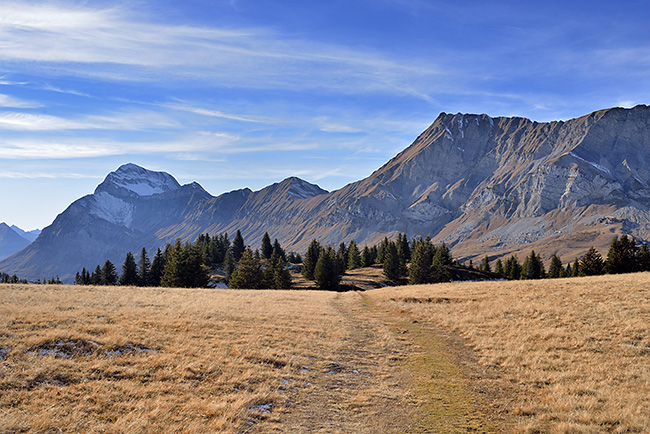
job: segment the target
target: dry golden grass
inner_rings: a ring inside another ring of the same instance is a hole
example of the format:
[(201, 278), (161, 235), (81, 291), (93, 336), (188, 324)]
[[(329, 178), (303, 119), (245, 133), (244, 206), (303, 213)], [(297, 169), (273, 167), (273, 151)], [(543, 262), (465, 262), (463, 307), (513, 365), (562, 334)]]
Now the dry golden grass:
[(418, 321), (431, 322), (456, 330), (477, 352), (483, 365), (500, 374), (503, 387), (511, 387), (514, 394), (496, 398), (517, 417), (515, 432), (588, 433), (603, 433), (650, 432), (650, 273), (539, 281), (458, 283), (377, 289), (369, 292), (368, 296), (381, 306), (400, 310)]
[(299, 394), (308, 389), (311, 375), (304, 367), (313, 365), (337, 346), (340, 336), (337, 317), (328, 303), (334, 294), (318, 292), (304, 293), (292, 292), (236, 291), (2, 285), (0, 289), (0, 349), (5, 350), (0, 366), (0, 426), (3, 432), (192, 432), (239, 432), (254, 425), (256, 432), (271, 431)]
[(410, 396), (402, 370), (407, 347), (390, 329), (374, 318), (357, 318), (363, 314), (359, 294), (310, 291), (247, 291), (20, 285), (0, 285), (0, 433), (100, 432), (157, 433), (250, 432), (401, 432), (408, 423)]

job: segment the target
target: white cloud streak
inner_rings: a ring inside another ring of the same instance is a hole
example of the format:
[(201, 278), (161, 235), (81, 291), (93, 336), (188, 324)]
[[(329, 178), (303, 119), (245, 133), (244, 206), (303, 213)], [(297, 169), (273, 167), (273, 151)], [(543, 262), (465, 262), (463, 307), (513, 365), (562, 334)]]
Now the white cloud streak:
[(93, 9), (86, 7), (64, 7), (57, 4), (25, 4), (21, 2), (9, 2), (0, 6), (0, 61), (15, 63), (28, 62), (45, 73), (100, 77), (105, 79), (134, 81), (175, 79), (210, 80), (222, 86), (238, 86), (250, 88), (331, 89), (346, 92), (380, 91), (392, 93), (411, 94), (426, 98), (425, 92), (417, 88), (417, 82), (428, 81), (442, 73), (433, 63), (418, 67), (413, 61), (397, 61), (379, 54), (350, 48), (285, 37), (264, 29), (230, 30), (147, 23), (137, 19), (125, 10), (118, 8)]

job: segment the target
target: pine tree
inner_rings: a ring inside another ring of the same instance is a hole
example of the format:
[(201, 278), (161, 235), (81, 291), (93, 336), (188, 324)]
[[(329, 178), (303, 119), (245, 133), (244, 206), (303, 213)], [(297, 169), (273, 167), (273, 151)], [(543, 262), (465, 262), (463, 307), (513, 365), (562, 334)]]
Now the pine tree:
[(143, 286), (149, 286), (151, 282), (150, 283), (151, 265), (146, 250), (143, 246), (138, 263), (138, 271), (137, 269), (138, 277), (138, 285)]
[(616, 274), (633, 272), (638, 270), (637, 257), (638, 248), (634, 239), (623, 234), (619, 240), (618, 237), (614, 237), (610, 246), (605, 263), (606, 272), (610, 274)]
[(137, 266), (133, 254), (130, 252), (128, 252), (122, 267), (122, 274), (119, 281), (120, 285), (127, 286), (134, 286), (138, 284), (138, 277)]
[(515, 255), (511, 255), (511, 256), (506, 262), (505, 268), (505, 272), (506, 276), (513, 280), (518, 280), (521, 278), (522, 270), (522, 266), (519, 264), (518, 259)]
[(500, 258), (496, 260), (495, 267), (495, 273), (502, 276), (505, 274), (505, 271), (502, 260)]
[(101, 270), (102, 280), (102, 284), (107, 285), (115, 285), (118, 281), (118, 277), (115, 266), (107, 259)]
[(545, 277), (545, 272), (543, 263), (540, 256), (532, 250), (530, 255), (525, 259), (523, 266), (522, 274), (522, 278), (527, 279), (540, 279)]
[(400, 233), (398, 236), (397, 245), (398, 253), (403, 257), (405, 262), (411, 262), (411, 251), (408, 240), (406, 234)]
[(580, 261), (580, 274), (587, 276), (598, 275), (603, 274), (604, 266), (604, 262), (601, 255), (596, 250), (592, 245), (585, 254)]
[(386, 279), (394, 283), (400, 282), (401, 274), (401, 270), (399, 258), (396, 246), (394, 242), (388, 242), (385, 248), (383, 263), (383, 274)]
[(284, 250), (278, 240), (279, 239), (275, 239), (272, 248), (272, 254), (274, 253), (279, 256), (282, 260), (286, 262), (287, 261), (286, 254)]
[(238, 229), (236, 235), (233, 240), (231, 248), (232, 252), (233, 258), (236, 262), (239, 262), (245, 249), (244, 241), (240, 231)]
[(265, 232), (263, 238), (262, 237), (261, 249), (261, 253), (264, 258), (268, 260), (270, 259), (273, 253), (273, 248), (268, 232)]
[(350, 243), (348, 250), (348, 256), (347, 269), (351, 269), (350, 270), (359, 268), (361, 265), (361, 258), (359, 250), (356, 243), (353, 239)]
[(432, 270), (433, 262), (433, 249), (430, 243), (427, 243), (423, 240), (414, 240), (411, 250), (411, 264), (408, 272), (409, 280), (409, 284), (423, 284), (433, 282)]
[(160, 248), (157, 248), (156, 254), (155, 254), (151, 265), (149, 277), (150, 281), (149, 283), (151, 286), (158, 287), (161, 285), (161, 280), (164, 270), (165, 263), (164, 262), (163, 254)]
[(322, 290), (337, 290), (339, 286), (340, 278), (336, 256), (336, 254), (332, 248), (328, 247), (327, 249), (321, 249), (314, 271), (314, 276), (317, 287)]
[(291, 276), (287, 268), (287, 264), (277, 252), (273, 252), (266, 269), (264, 272), (265, 287), (272, 289), (289, 289), (292, 284)]
[[(102, 274), (102, 271), (100, 265), (97, 265), (95, 270), (91, 275), (90, 279), (91, 283), (91, 285), (104, 285)], [(47, 281), (44, 278), (43, 282)]]
[(578, 277), (580, 274), (580, 263), (578, 258), (576, 258), (573, 265), (572, 276), (573, 277)]
[(249, 248), (248, 248), (243, 252), (237, 267), (230, 277), (229, 288), (238, 289), (258, 289), (262, 287), (264, 283), (264, 275), (261, 264), (260, 259), (255, 257), (254, 252)]
[(232, 254), (231, 250), (230, 249), (225, 253), (225, 258), (223, 262), (223, 266), (225, 275), (225, 279), (228, 284), (229, 282), (231, 277), (236, 268), (236, 263)]
[(564, 269), (563, 270), (563, 265), (560, 259), (557, 255), (558, 254), (554, 254), (551, 259), (551, 260), (548, 273), (548, 277), (551, 278), (557, 278), (562, 277)]
[(650, 250), (647, 243), (642, 243), (637, 255), (637, 263), (639, 271), (650, 271)]
[(479, 270), (482, 271), (487, 272), (491, 272), (491, 268), (490, 264), (489, 257), (486, 255), (483, 259), (480, 266), (479, 265)]
[(314, 238), (311, 242), (305, 255), (303, 262), (302, 271), (302, 275), (308, 280), (315, 280), (314, 271), (319, 257), (321, 252), (322, 248), (318, 242)]

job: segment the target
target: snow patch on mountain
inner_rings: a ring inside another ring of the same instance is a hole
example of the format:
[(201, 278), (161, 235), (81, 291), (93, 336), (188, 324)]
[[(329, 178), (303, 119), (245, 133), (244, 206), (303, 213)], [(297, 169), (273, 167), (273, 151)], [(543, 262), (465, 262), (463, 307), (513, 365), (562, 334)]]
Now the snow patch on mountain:
[(130, 227), (132, 220), (134, 210), (134, 206), (124, 201), (105, 192), (96, 193), (92, 198), (93, 202), (89, 208), (89, 212), (93, 215), (117, 225)]
[(149, 196), (176, 190), (181, 187), (174, 177), (164, 172), (156, 172), (148, 170), (134, 164), (130, 163), (121, 166), (115, 172), (111, 172), (106, 178), (104, 182), (98, 187), (98, 191), (110, 190), (114, 188), (127, 190), (140, 196)]

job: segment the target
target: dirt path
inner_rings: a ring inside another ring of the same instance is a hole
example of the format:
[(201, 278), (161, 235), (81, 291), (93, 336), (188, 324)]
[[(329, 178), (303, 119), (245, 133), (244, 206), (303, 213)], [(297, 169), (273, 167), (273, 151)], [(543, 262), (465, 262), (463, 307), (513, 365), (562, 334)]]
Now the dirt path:
[(462, 348), (453, 343), (450, 336), (441, 336), (441, 332), (423, 324), (415, 323), (397, 313), (380, 310), (368, 297), (361, 293), (337, 294), (331, 301), (345, 336), (337, 348), (333, 348), (329, 359), (314, 361), (312, 367), (312, 386), (302, 393), (295, 407), (282, 421), (282, 432), (299, 433), (478, 433), (497, 432), (488, 427), (484, 417), (477, 410), (477, 396), (470, 386), (467, 365), (463, 360)]

